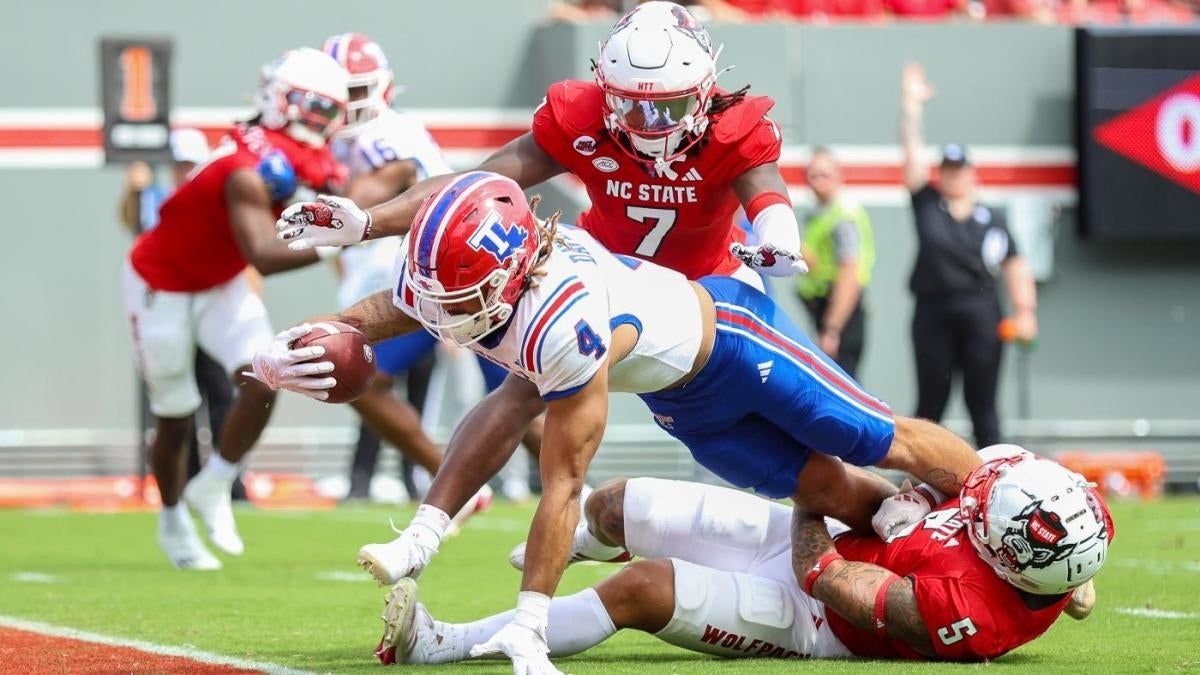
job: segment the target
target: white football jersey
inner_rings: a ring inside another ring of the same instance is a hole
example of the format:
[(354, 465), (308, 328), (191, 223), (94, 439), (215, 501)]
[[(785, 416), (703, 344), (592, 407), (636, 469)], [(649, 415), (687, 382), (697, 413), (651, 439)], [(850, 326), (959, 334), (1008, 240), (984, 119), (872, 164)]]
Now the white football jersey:
[[(395, 161), (413, 160), (418, 168), (417, 180), (452, 172), (438, 146), (421, 122), (412, 116), (389, 110), (382, 114), (354, 135), (335, 138), (330, 146), (335, 158), (349, 169), (351, 179), (374, 172)], [(371, 294), (391, 287), (393, 265), (399, 250), (399, 237), (385, 237), (342, 249), (343, 276), (338, 292), (338, 301), (341, 306), (346, 307)]]
[[(606, 360), (614, 328), (627, 323), (637, 329), (639, 337), (631, 353), (609, 368), (609, 391), (643, 393), (663, 390), (690, 372), (700, 347), (703, 330), (699, 301), (684, 275), (643, 260), (611, 254), (585, 231), (560, 224), (559, 237), (536, 286), (523, 293), (508, 324), (469, 348), (513, 373), (535, 383), (544, 399), (551, 400), (573, 394), (589, 382)], [(412, 293), (400, 282), (392, 298), (397, 307), (415, 318)], [(402, 278), (407, 252), (406, 246), (398, 260), (394, 278)]]

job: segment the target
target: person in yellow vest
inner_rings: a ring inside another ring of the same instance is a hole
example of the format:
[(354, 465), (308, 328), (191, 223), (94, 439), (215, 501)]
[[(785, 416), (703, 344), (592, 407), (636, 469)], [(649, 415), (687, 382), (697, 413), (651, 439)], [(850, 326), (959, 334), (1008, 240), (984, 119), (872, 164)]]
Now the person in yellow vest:
[(856, 377), (865, 342), (865, 312), (862, 301), (863, 291), (870, 281), (875, 256), (872, 227), (866, 211), (857, 203), (840, 194), (842, 185), (839, 166), (828, 148), (814, 148), (805, 178), (816, 199), (818, 209), (804, 222), (802, 236), (802, 253), (809, 267), (809, 274), (798, 277), (797, 288), (800, 298), (816, 325), (817, 345), (851, 377)]

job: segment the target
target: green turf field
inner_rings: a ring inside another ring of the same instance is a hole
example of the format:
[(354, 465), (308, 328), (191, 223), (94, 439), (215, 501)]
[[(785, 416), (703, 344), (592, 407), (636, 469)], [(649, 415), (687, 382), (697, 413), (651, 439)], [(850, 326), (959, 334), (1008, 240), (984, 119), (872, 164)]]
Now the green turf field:
[[(242, 558), (225, 558), (226, 569), (217, 573), (179, 572), (170, 568), (154, 546), (154, 514), (84, 515), (53, 511), (0, 511), (0, 613), (104, 634), (179, 645), (312, 671), (379, 672), (371, 653), (379, 635), (383, 592), (353, 565), (358, 545), (391, 537), (386, 517), (405, 523), (412, 510), (354, 507), (314, 513), (239, 511), (239, 520), (248, 550)], [(1200, 499), (1174, 499), (1152, 504), (1118, 503), (1113, 505), (1119, 532), (1106, 569), (1098, 576), (1099, 608), (1082, 624), (1064, 617), (1043, 639), (986, 667), (1014, 672), (1200, 672)], [(500, 504), (470, 523), (464, 534), (446, 543), (421, 580), (423, 599), (439, 619), (464, 620), (511, 607), (520, 576), (505, 563), (509, 547), (523, 539), (532, 508)], [(718, 660), (681, 651), (641, 635), (626, 632), (585, 655), (557, 661), (562, 670), (577, 674), (640, 671), (647, 673), (784, 673), (799, 669), (846, 673), (890, 673), (985, 666), (907, 666), (903, 664)], [(560, 591), (572, 592), (612, 573), (615, 567), (594, 565), (570, 569)], [(445, 665), (439, 672), (511, 673), (506, 663)], [(1169, 617), (1125, 614), (1121, 609), (1160, 609)]]

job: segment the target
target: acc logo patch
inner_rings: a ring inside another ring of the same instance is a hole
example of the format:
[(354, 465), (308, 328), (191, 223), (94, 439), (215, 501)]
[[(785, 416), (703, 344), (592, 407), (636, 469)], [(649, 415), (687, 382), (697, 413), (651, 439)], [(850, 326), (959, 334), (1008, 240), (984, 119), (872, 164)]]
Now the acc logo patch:
[(363, 356), (365, 361), (369, 364), (374, 362), (374, 354), (372, 349), (370, 345), (363, 345)]
[(585, 135), (577, 138), (573, 144), (574, 149), (580, 154), (586, 156), (591, 156), (597, 151), (597, 142), (593, 137)]
[(609, 157), (598, 157), (592, 162), (596, 169), (602, 172), (609, 173), (616, 172), (619, 168), (619, 164), (613, 159)]

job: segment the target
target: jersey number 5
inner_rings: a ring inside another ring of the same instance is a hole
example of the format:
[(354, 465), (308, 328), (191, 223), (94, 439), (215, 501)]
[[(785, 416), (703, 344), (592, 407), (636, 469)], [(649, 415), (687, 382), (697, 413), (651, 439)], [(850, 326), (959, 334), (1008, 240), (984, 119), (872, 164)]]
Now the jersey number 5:
[(955, 622), (948, 626), (939, 628), (937, 633), (944, 645), (951, 645), (960, 641), (965, 637), (973, 636), (978, 632), (971, 619), (968, 617)]
[(626, 210), (628, 218), (639, 223), (651, 222), (651, 228), (643, 238), (635, 250), (636, 254), (643, 257), (653, 257), (659, 250), (665, 237), (675, 224), (676, 214), (675, 210), (642, 207), (629, 205)]

